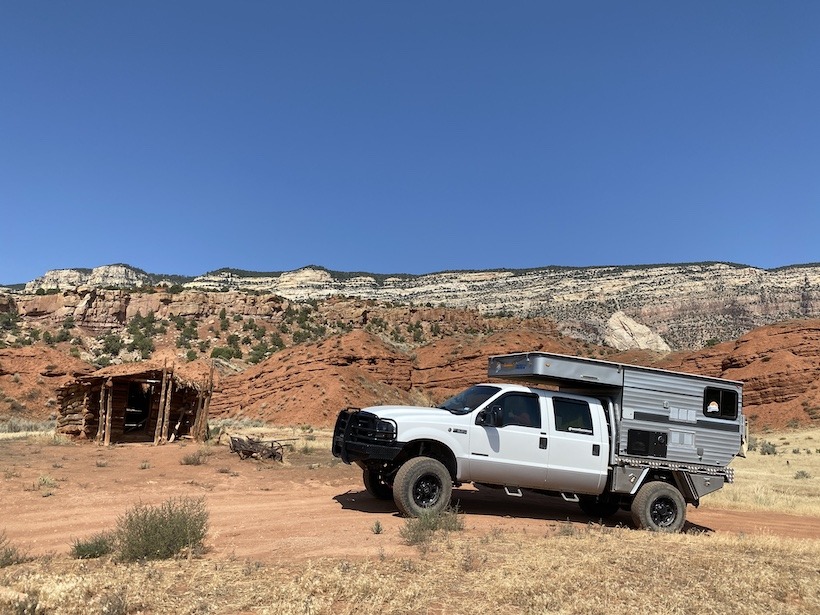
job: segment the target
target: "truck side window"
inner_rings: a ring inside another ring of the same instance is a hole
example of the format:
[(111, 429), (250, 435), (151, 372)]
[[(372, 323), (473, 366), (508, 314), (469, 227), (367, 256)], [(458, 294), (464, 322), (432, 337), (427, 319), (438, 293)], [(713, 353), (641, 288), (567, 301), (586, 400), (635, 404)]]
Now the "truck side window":
[(584, 401), (557, 397), (553, 397), (553, 405), (556, 429), (564, 432), (588, 434), (593, 434), (593, 426), (590, 408), (588, 403)]
[(534, 395), (511, 393), (500, 398), (497, 403), (501, 406), (503, 422), (502, 426), (515, 425), (538, 428), (542, 427), (538, 397)]
[(736, 391), (711, 387), (707, 387), (704, 392), (703, 405), (703, 413), (706, 417), (733, 420), (737, 418), (738, 406), (738, 396)]

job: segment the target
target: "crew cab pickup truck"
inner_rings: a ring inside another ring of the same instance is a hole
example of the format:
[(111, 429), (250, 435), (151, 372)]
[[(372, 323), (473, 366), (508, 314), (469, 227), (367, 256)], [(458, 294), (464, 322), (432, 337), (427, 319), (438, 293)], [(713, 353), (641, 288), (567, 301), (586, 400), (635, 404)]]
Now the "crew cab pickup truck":
[(674, 533), (684, 527), (687, 504), (698, 505), (700, 498), (734, 480), (729, 462), (744, 451), (746, 423), (742, 413), (742, 384), (735, 381), (541, 352), (489, 357), (488, 375), (508, 382), (476, 384), (434, 408), (395, 406), (344, 409), (337, 415), (331, 452), (343, 461), (361, 466), (365, 489), (376, 498), (393, 499), (401, 514), (413, 517), (448, 506), (453, 487), (468, 483), (503, 488), (509, 496), (519, 497), (534, 491), (576, 502), (583, 511), (596, 518), (611, 516), (621, 509), (629, 510), (637, 527)]

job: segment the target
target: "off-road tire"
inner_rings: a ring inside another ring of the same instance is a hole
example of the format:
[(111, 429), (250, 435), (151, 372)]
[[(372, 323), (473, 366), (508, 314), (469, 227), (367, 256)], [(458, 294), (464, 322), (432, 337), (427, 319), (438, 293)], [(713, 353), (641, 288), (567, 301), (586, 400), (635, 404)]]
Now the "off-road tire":
[(427, 457), (416, 457), (405, 462), (398, 471), (394, 480), (393, 491), (394, 502), (402, 515), (409, 517), (417, 517), (426, 512), (435, 513), (443, 511), (449, 504), (452, 491), (452, 479), (448, 470), (442, 463), (435, 459)]
[(620, 505), (618, 501), (606, 497), (586, 496), (579, 496), (579, 506), (585, 514), (594, 519), (605, 519), (610, 517), (617, 513), (620, 509)]
[(640, 488), (631, 505), (631, 511), (633, 522), (638, 528), (653, 531), (671, 533), (680, 532), (684, 525), (686, 514), (686, 503), (680, 491), (672, 485), (661, 481), (653, 481), (645, 484)]
[(393, 500), (393, 491), (391, 486), (384, 483), (379, 480), (378, 472), (364, 467), (363, 472), (363, 481), (366, 491), (374, 497), (381, 500)]

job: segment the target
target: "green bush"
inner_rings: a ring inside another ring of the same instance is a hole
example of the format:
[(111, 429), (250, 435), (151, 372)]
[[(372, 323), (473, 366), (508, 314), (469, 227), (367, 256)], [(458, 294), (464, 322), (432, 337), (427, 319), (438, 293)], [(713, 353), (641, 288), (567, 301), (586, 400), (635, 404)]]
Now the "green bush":
[(210, 357), (214, 358), (218, 358), (228, 360), (235, 358), (242, 359), (242, 353), (241, 349), (229, 346), (227, 347), (216, 347), (212, 349)]
[(171, 558), (186, 549), (193, 553), (201, 552), (204, 538), (207, 532), (208, 514), (203, 498), (171, 498), (157, 507), (141, 504), (130, 509), (119, 519), (116, 534), (118, 557), (121, 561), (130, 562)]
[(101, 349), (104, 354), (115, 356), (119, 354), (122, 349), (124, 344), (120, 336), (114, 333), (109, 333), (102, 338), (103, 345)]
[(72, 557), (79, 559), (95, 559), (113, 553), (116, 542), (116, 538), (114, 532), (101, 532), (85, 540), (75, 540), (72, 547), (71, 552)]

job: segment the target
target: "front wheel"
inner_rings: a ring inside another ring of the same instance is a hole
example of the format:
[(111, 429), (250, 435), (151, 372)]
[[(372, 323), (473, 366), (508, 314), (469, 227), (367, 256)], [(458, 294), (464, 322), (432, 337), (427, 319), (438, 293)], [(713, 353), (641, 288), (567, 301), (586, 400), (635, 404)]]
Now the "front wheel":
[(426, 512), (433, 513), (441, 512), (449, 505), (452, 489), (452, 479), (448, 470), (442, 463), (435, 459), (427, 457), (416, 457), (403, 464), (396, 474), (393, 487), (393, 495), (395, 503), (402, 515), (409, 517), (417, 517)]
[(632, 520), (638, 528), (660, 532), (675, 533), (681, 531), (685, 522), (686, 508), (686, 502), (678, 489), (667, 483), (660, 481), (651, 481), (641, 487), (631, 505)]

